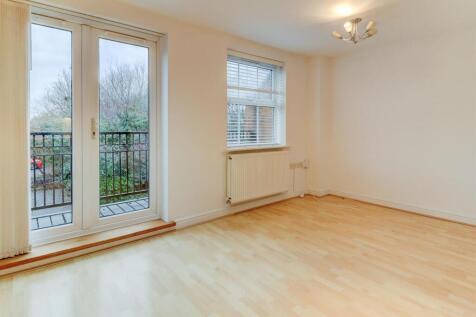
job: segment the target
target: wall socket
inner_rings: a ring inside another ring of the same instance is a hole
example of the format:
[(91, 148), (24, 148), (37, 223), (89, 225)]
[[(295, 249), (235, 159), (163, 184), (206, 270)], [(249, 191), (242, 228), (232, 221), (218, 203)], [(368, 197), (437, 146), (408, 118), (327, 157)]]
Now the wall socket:
[(291, 163), (290, 166), (291, 169), (295, 169), (300, 168), (305, 169), (309, 168), (309, 161), (307, 160), (303, 160), (305, 161), (295, 162)]

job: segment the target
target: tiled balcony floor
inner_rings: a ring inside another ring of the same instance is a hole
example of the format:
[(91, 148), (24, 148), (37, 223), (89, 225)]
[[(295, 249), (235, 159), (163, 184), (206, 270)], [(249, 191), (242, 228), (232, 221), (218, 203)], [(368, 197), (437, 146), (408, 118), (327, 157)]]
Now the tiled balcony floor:
[[(72, 206), (70, 205), (41, 209), (32, 211), (32, 219), (31, 224), (32, 230), (37, 230), (64, 225), (72, 223)], [(132, 200), (104, 205), (100, 207), (100, 217), (107, 217), (132, 212), (145, 209), (149, 207), (149, 198), (142, 198), (140, 199)]]

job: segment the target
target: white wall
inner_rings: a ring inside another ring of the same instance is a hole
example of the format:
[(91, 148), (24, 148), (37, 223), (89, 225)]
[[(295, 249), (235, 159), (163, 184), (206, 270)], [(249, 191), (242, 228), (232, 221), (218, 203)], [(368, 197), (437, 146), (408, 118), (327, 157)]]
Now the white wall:
[[(107, 0), (98, 1), (94, 0), (52, 0), (48, 3), (78, 11), (117, 20), (167, 34), (166, 53), (168, 60), (168, 87), (163, 95), (168, 105), (164, 112), (164, 123), (162, 136), (166, 150), (162, 152), (163, 162), (162, 210), (167, 218), (172, 220), (198, 217), (197, 220), (204, 220), (211, 211), (213, 216), (227, 212), (226, 199), (226, 162), (225, 158), (226, 142), (226, 60), (228, 48), (283, 61), (286, 65), (287, 79), (287, 143), (290, 147), (292, 161), (304, 161), (307, 157), (307, 124), (306, 113), (308, 106), (306, 81), (308, 72), (307, 66), (308, 58), (268, 47), (223, 33), (192, 25), (149, 11), (127, 5), (119, 2)], [(294, 192), (290, 177), (290, 193), (239, 207), (245, 208), (302, 193), (307, 190), (305, 172), (297, 169)]]
[(330, 132), (329, 130), (330, 126), (328, 120), (331, 98), (331, 59), (327, 57), (320, 57), (318, 56), (311, 59), (309, 63), (308, 92), (309, 103), (308, 118), (308, 156), (310, 163), (310, 169), (308, 170), (307, 181), (308, 191), (312, 194), (319, 196), (325, 195), (330, 187), (329, 160), (330, 156), (328, 154)]
[[(331, 62), (331, 74), (328, 78), (332, 86), (330, 99), (324, 104), (313, 102), (313, 108), (321, 107), (321, 130), (326, 132), (324, 154), (327, 161), (328, 178), (317, 177), (317, 184), (311, 184), (312, 191), (327, 190), (334, 193), (471, 223), (476, 223), (476, 34), (473, 30), (456, 33), (436, 35), (434, 37), (390, 44), (384, 47), (365, 50), (334, 58)], [(316, 137), (313, 142), (319, 145), (323, 140)]]

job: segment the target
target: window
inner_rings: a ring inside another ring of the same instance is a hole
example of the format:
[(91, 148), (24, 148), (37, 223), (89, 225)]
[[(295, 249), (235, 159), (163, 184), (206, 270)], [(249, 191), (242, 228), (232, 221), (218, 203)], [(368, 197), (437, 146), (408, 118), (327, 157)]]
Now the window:
[(228, 100), (227, 109), (228, 113), (227, 120), (227, 147), (266, 146), (279, 145), (284, 143), (284, 116), (285, 94), (284, 73), (282, 65), (271, 64), (244, 58), (229, 54), (227, 62), (227, 72)]

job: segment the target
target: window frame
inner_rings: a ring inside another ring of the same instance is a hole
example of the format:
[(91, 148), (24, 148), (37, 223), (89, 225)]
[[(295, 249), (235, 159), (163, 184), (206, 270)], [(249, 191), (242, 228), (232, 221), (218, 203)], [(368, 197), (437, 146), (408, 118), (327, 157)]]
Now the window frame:
[[(226, 62), (227, 94), (227, 104), (226, 111), (227, 115), (226, 124), (226, 147), (228, 151), (235, 151), (261, 149), (269, 149), (286, 147), (286, 71), (284, 63), (271, 59), (248, 54), (228, 49)], [(275, 136), (274, 142), (270, 143), (244, 143), (230, 144), (228, 139), (229, 123), (228, 111), (230, 103), (237, 103), (232, 101), (240, 101), (240, 98), (230, 97), (228, 93), (229, 89), (241, 90), (246, 91), (247, 89), (240, 88), (240, 85), (236, 86), (229, 85), (228, 80), (228, 62), (236, 62), (240, 64), (240, 60), (244, 64), (249, 64), (250, 66), (266, 68), (272, 70), (272, 91), (256, 89), (250, 89), (248, 91), (256, 92), (269, 93), (275, 96), (282, 98), (282, 102), (268, 105), (261, 103), (259, 99), (254, 99), (249, 105), (243, 104), (241, 106), (256, 106), (258, 110), (261, 107), (271, 107), (275, 109), (274, 116), (273, 132)], [(279, 92), (278, 85), (282, 84), (282, 92)], [(277, 78), (280, 75), (280, 79)]]

